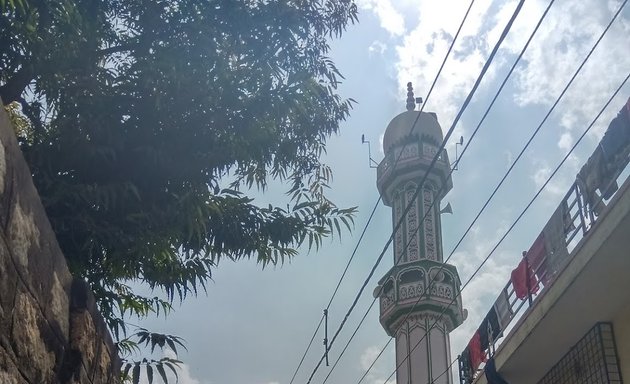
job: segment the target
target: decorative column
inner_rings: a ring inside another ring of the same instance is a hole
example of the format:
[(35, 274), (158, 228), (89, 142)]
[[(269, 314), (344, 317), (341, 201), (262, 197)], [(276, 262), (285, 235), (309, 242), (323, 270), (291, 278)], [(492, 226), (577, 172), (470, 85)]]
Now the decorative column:
[[(450, 370), (445, 373), (451, 360), (449, 333), (463, 322), (465, 316), (459, 294), (461, 284), (456, 268), (452, 265), (443, 263), (440, 205), (441, 200), (452, 187), (450, 165), (446, 151), (442, 152), (437, 162), (421, 185), (422, 180), (443, 139), (442, 131), (435, 113), (416, 112), (412, 86), (408, 83), (407, 111), (396, 116), (387, 127), (383, 142), (385, 157), (377, 168), (377, 186), (385, 204), (392, 207), (393, 227), (402, 218), (402, 224), (396, 232), (394, 239), (394, 265), (380, 281), (375, 293), (380, 293), (380, 321), (386, 332), (396, 340), (397, 384), (452, 384), (453, 380)], [(409, 204), (411, 209), (402, 217)], [(414, 197), (419, 187), (421, 191)], [(459, 297), (452, 303), (454, 296)]]

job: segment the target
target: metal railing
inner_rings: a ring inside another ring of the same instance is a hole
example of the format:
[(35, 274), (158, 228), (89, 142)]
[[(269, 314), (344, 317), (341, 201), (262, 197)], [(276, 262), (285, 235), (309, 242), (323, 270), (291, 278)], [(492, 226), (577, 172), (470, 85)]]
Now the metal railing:
[[(626, 180), (618, 180), (630, 161), (630, 142), (617, 146), (618, 153), (608, 153), (602, 144), (606, 139), (613, 123), (612, 121), (608, 131), (578, 175), (563, 198), (558, 208), (564, 211), (562, 218), (563, 236), (555, 242), (556, 255), (551, 257), (548, 251), (543, 258), (530, 265), (527, 251), (523, 254), (528, 274), (526, 279), (529, 284), (531, 278), (536, 285), (528, 288), (527, 298), (521, 299), (516, 297), (513, 281), (509, 280), (500, 293), (498, 300), (503, 300), (509, 314), (508, 322), (502, 325), (501, 333), (493, 340), (490, 336), (487, 348), (482, 351), (484, 358), (491, 357), (509, 325), (524, 307), (529, 308), (535, 303), (537, 298), (551, 285), (573, 257), (575, 248), (589, 233), (606, 207), (606, 200), (612, 199), (616, 192), (618, 183)], [(460, 384), (471, 384), (481, 371), (478, 367), (471, 367), (470, 359), (462, 358), (469, 352), (468, 347), (458, 357)], [(627, 135), (630, 136), (630, 98), (616, 119), (623, 117), (627, 123)], [(586, 169), (597, 177), (589, 179), (584, 175)], [(542, 230), (541, 236), (554, 218), (555, 213)]]

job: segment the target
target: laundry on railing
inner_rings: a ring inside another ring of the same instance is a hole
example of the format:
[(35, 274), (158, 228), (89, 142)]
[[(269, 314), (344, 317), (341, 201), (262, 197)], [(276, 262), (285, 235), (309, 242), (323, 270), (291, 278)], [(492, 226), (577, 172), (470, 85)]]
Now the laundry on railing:
[(501, 334), (503, 330), (500, 325), (498, 319), (498, 315), (494, 307), (492, 307), (484, 319), (479, 327), (480, 343), (482, 350), (487, 350)]
[(539, 278), (545, 286), (548, 286), (563, 266), (569, 255), (566, 238), (576, 228), (569, 212), (567, 201), (563, 200), (554, 212), (541, 233), (543, 239), (545, 251), (544, 260), (545, 273), (543, 274), (541, 270), (536, 268)]
[(507, 290), (504, 288), (501, 293), (495, 301), (491, 310), (494, 310), (496, 313), (499, 327), (502, 331), (505, 330), (514, 315), (514, 312), (508, 298)]
[(529, 296), (537, 293), (539, 289), (539, 284), (534, 270), (530, 264), (526, 252), (516, 268), (512, 271), (510, 280), (514, 288), (516, 297), (522, 300), (528, 298)]
[(571, 187), (527, 252), (523, 252), (523, 257), (516, 268), (512, 271), (509, 282), (502, 290), (459, 358), (460, 383), (467, 384), (472, 383), (479, 370), (481, 363), (485, 362), (484, 371), (489, 384), (508, 384), (496, 372), (493, 356), (495, 343), (504, 333), (511, 321), (525, 304), (524, 299), (529, 298), (529, 304), (532, 305), (532, 296), (551, 285), (570, 259), (569, 244), (574, 244), (579, 234), (585, 236), (606, 206), (604, 200), (611, 199), (618, 187), (617, 180), (630, 161), (630, 98), (615, 118), (611, 122), (606, 133), (586, 163), (576, 177), (576, 181)]
[(484, 373), (485, 373), (488, 384), (509, 384), (496, 370), (495, 360), (492, 356), (487, 362), (484, 368)]
[(481, 344), (481, 339), (479, 329), (473, 335), (469, 342), (467, 347), (470, 361), (470, 365), (473, 370), (475, 370), (479, 367), (481, 363), (486, 361), (485, 353), (485, 349), (482, 349)]
[(617, 164), (620, 159), (624, 155), (624, 151), (630, 144), (630, 97), (627, 104), (620, 110), (618, 114), (610, 123), (600, 143), (602, 148), (604, 157), (607, 163), (613, 165)]
[(460, 381), (461, 384), (471, 384), (476, 368), (474, 370), (472, 367), (472, 363), (470, 357), (469, 349), (467, 346), (458, 357), (458, 361)]
[[(577, 184), (585, 198), (587, 205), (583, 208), (592, 210), (597, 217), (602, 212), (606, 205), (603, 200), (609, 200), (618, 188), (616, 180), (620, 170), (628, 164), (630, 153), (630, 97), (627, 103), (610, 123), (603, 137), (593, 153), (581, 169), (576, 178)], [(599, 190), (600, 196), (595, 192)]]
[[(569, 212), (567, 201), (563, 200), (554, 212), (549, 220), (528, 251), (525, 256), (530, 267), (537, 277), (538, 281), (542, 282), (544, 286), (548, 286), (555, 277), (562, 265), (569, 255), (566, 240), (568, 234), (575, 230), (575, 225), (574, 225)], [(518, 298), (523, 299), (528, 296), (527, 289), (520, 281), (515, 286)], [(537, 287), (532, 279), (529, 294), (536, 294)], [(520, 269), (526, 267), (519, 265)]]

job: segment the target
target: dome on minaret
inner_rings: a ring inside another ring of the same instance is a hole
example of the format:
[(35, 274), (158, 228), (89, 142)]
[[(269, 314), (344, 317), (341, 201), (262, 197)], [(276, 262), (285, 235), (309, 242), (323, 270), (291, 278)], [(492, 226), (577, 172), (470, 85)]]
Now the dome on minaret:
[[(385, 155), (378, 167), (377, 174), (377, 185), (385, 204), (390, 205), (393, 195), (402, 183), (424, 178), (437, 188), (439, 199), (443, 198), (452, 187), (451, 168), (447, 151), (441, 147), (443, 140), (443, 134), (435, 113), (431, 112), (427, 113), (415, 110), (416, 104), (422, 103), (422, 99), (414, 97), (412, 83), (407, 83), (407, 90), (406, 111), (401, 113), (392, 119), (385, 131), (383, 138), (383, 151)], [(433, 158), (438, 155), (436, 162), (432, 165)]]
[[(435, 113), (429, 113), (412, 110), (408, 110), (394, 117), (387, 127), (383, 140), (383, 149), (384, 153), (388, 153), (394, 145), (402, 144), (408, 136), (428, 137), (435, 145), (440, 145), (443, 140), (443, 135), (442, 130), (438, 122)], [(410, 130), (413, 125), (413, 131)]]

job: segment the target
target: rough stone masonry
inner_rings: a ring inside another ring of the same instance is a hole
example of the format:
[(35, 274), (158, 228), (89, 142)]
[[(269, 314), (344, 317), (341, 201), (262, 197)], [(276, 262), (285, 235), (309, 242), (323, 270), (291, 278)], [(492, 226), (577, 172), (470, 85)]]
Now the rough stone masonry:
[(71, 276), (32, 180), (30, 171), (22, 155), (9, 119), (5, 111), (1, 108), (0, 116), (0, 384), (22, 384), (59, 383), (113, 384), (119, 382), (120, 361), (114, 344), (102, 317), (98, 312), (92, 295), (86, 283)]

